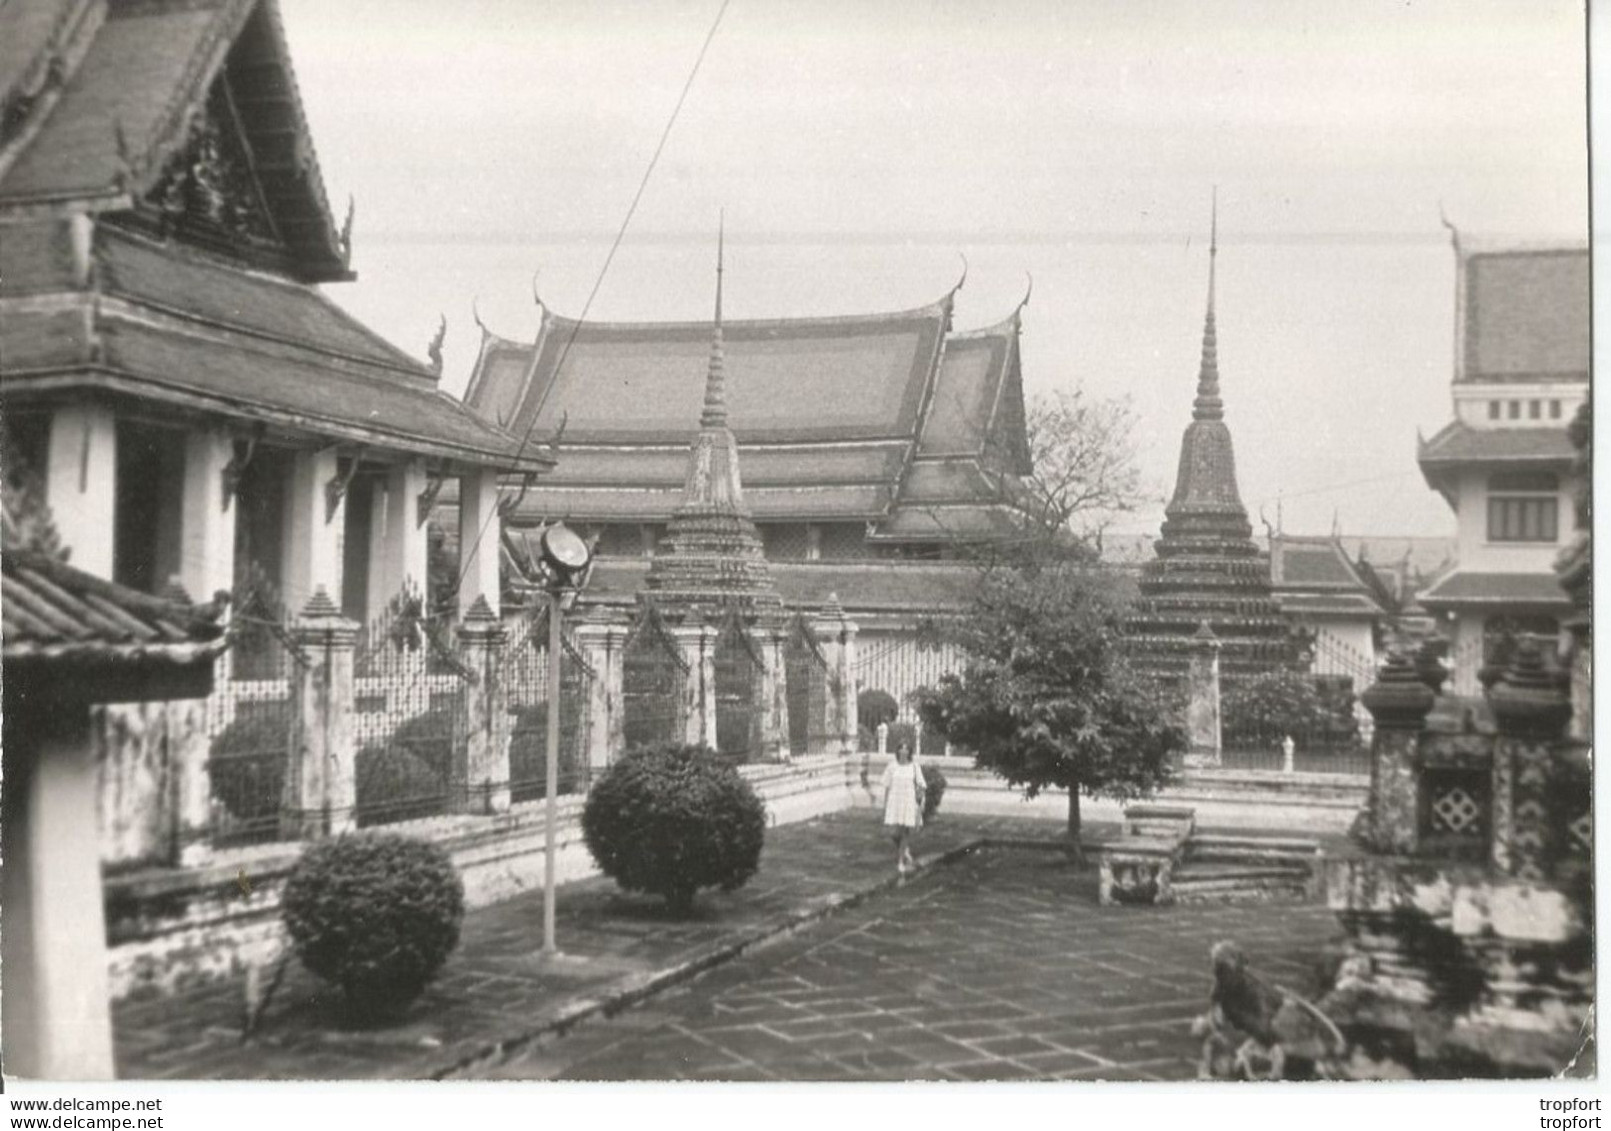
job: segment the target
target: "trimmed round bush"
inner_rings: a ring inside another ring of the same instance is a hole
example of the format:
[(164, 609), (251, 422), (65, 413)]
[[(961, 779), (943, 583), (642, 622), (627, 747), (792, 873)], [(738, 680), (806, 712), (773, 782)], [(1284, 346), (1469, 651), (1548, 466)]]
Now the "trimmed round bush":
[(438, 814), (445, 809), (457, 711), (451, 707), (438, 707), (407, 719), (396, 728), (390, 738), (362, 747), (355, 756), (356, 801), (359, 825), (383, 824)]
[(925, 794), (922, 818), (925, 825), (933, 822), (936, 817), (948, 783), (941, 769), (919, 761), (919, 766), (924, 778)]
[(758, 869), (766, 823), (765, 806), (752, 787), (731, 764), (704, 746), (666, 744), (629, 751), (612, 764), (594, 784), (585, 803), (582, 822), (585, 843), (603, 872), (627, 890), (662, 896), (674, 913), (687, 914), (698, 890), (712, 886), (728, 892), (745, 884)]
[(310, 971), (340, 987), (351, 1009), (364, 1016), (399, 1010), (417, 997), (457, 946), (464, 909), (463, 884), (447, 852), (433, 844), (396, 834), (363, 832), (347, 834), (308, 846), (286, 882), (281, 911), (298, 957)]

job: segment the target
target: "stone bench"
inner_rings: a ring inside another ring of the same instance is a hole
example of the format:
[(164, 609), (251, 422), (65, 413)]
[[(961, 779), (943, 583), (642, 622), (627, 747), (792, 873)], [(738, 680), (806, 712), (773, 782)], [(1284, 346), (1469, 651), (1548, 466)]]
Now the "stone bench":
[(1173, 902), (1172, 878), (1176, 867), (1184, 856), (1186, 843), (1195, 826), (1195, 811), (1188, 807), (1139, 803), (1125, 808), (1122, 836), (1097, 848), (1099, 873), (1099, 902), (1104, 905), (1119, 904), (1168, 904)]

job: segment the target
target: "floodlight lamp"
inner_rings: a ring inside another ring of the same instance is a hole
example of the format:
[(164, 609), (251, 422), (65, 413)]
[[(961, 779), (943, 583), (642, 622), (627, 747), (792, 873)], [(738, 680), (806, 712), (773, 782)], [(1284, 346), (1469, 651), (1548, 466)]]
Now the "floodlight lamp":
[(574, 588), (585, 573), (591, 561), (591, 551), (586, 542), (562, 523), (557, 523), (543, 530), (540, 540), (541, 560), (551, 589), (562, 590)]

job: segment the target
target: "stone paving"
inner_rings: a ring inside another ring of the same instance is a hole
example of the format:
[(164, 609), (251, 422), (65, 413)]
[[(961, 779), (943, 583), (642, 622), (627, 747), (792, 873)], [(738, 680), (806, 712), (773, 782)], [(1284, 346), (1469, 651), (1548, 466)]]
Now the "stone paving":
[(576, 1080), (1178, 1080), (1194, 1078), (1201, 1042), (1189, 1034), (1190, 1021), (1206, 1008), (1208, 946), (1231, 937), (1247, 948), (1255, 971), (1303, 993), (1314, 992), (1320, 953), (1337, 932), (1336, 920), (1320, 906), (1220, 905), (1159, 909), (1098, 907), (1092, 871), (1076, 872), (1060, 854), (993, 846), (946, 865), (656, 998), (652, 1004), (472, 1067), (465, 1075), (484, 1078), (558, 1078)]
[[(242, 986), (214, 985), (175, 997), (125, 1001), (113, 1011), (119, 1075), (129, 1079), (401, 1079), (438, 1077), (624, 1079), (842, 1079), (1177, 1078), (1190, 1075), (1196, 1048), (1185, 1028), (1206, 1000), (1208, 945), (1225, 936), (1247, 945), (1258, 968), (1296, 989), (1308, 987), (1312, 964), (1337, 928), (1319, 907), (1098, 908), (1093, 871), (1075, 872), (1060, 852), (995, 846), (939, 864), (897, 887), (891, 849), (873, 812), (854, 811), (769, 831), (761, 872), (737, 893), (705, 893), (692, 920), (671, 920), (658, 900), (624, 894), (601, 877), (562, 887), (558, 926), (562, 960), (540, 957), (541, 892), (469, 913), (459, 947), (437, 980), (406, 1013), (384, 1024), (355, 1026), (340, 1016), (337, 997), (292, 963), (255, 1036), (242, 1038)], [(918, 853), (932, 862), (984, 837), (1054, 842), (1062, 827), (1051, 821), (947, 816), (922, 833)], [(814, 924), (778, 934), (837, 907)]]

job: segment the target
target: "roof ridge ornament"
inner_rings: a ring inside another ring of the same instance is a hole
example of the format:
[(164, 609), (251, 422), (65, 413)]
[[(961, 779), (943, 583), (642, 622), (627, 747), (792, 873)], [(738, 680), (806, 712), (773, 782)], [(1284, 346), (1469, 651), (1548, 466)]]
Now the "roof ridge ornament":
[(355, 217), (355, 196), (349, 192), (348, 208), (338, 238), (338, 243), (344, 266), (350, 268), (352, 248), (352, 236)]
[(439, 327), (427, 347), (427, 355), (434, 373), (439, 379), (443, 371), (443, 346), (447, 329), (445, 313), (439, 313)]

